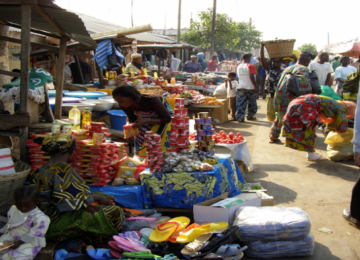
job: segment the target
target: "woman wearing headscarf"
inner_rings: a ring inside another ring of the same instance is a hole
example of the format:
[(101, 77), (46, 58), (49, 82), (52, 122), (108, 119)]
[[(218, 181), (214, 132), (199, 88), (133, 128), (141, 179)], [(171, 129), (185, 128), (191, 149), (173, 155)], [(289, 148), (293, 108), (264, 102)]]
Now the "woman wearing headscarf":
[(311, 93), (312, 89), (310, 81), (309, 72), (308, 66), (311, 60), (311, 54), (306, 52), (301, 54), (299, 58), (298, 63), (287, 68), (283, 71), (276, 90), (274, 102), (276, 115), (269, 134), (270, 139), (270, 143), (278, 142), (281, 129), (282, 125), (282, 120), (286, 112), (288, 105), (292, 100), (296, 98), (287, 88), (286, 84), (288, 80), (287, 75), (291, 74), (295, 76), (299, 83), (299, 87), (303, 93), (304, 92)]
[[(328, 123), (328, 129), (336, 132), (343, 133), (347, 131), (348, 121), (348, 113), (355, 110), (353, 102), (343, 103), (328, 97), (309, 94), (297, 98), (290, 102), (289, 106), (283, 120), (284, 125), (282, 129), (281, 136), (286, 137), (285, 146), (299, 151), (303, 151), (307, 152), (307, 159), (311, 161), (324, 160), (325, 158), (315, 152), (316, 125), (319, 123)], [(352, 106), (352, 109), (347, 109), (346, 106)]]
[[(103, 195), (95, 194), (91, 194), (90, 189), (86, 183), (68, 163), (74, 154), (76, 143), (72, 136), (63, 134), (53, 134), (42, 138), (38, 138), (33, 141), (42, 145), (42, 151), (50, 155), (50, 159), (40, 168), (32, 172), (30, 178), (30, 183), (35, 185), (39, 191), (41, 203), (39, 207), (50, 218), (51, 222), (46, 235), (46, 239), (61, 241), (72, 238), (79, 237), (83, 238), (90, 243), (101, 243), (110, 240), (112, 236), (120, 233), (124, 218), (124, 212), (120, 207), (112, 205), (111, 201)], [(92, 206), (92, 202), (97, 202), (102, 206)]]
[(199, 52), (197, 55), (198, 61), (202, 68), (201, 71), (203, 72), (207, 69), (208, 65), (208, 64), (204, 59), (205, 56), (203, 52)]
[(199, 62), (198, 64), (197, 57), (198, 56), (192, 55), (191, 56), (191, 60), (186, 62), (184, 66), (183, 67), (182, 71), (189, 73), (192, 73), (201, 72), (202, 67), (201, 66)]
[(348, 75), (342, 87), (343, 89), (343, 93), (349, 93), (353, 95), (356, 94), (358, 94), (359, 89), (360, 77), (360, 63), (359, 65), (356, 72), (354, 72)]
[(139, 73), (143, 67), (141, 61), (142, 63), (142, 55), (137, 53), (135, 53), (131, 55), (131, 63), (130, 63), (126, 66), (125, 71), (127, 73), (131, 71)]

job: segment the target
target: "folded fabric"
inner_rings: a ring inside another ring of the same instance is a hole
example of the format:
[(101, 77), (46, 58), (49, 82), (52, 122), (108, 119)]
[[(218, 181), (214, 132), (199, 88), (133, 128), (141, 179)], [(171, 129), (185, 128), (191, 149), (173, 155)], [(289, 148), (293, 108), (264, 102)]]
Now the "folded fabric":
[(236, 213), (236, 217), (234, 223), (239, 229), (236, 234), (240, 241), (272, 241), (295, 240), (300, 240), (306, 238), (310, 232), (311, 226), (309, 217), (301, 208), (291, 207), (241, 207)]

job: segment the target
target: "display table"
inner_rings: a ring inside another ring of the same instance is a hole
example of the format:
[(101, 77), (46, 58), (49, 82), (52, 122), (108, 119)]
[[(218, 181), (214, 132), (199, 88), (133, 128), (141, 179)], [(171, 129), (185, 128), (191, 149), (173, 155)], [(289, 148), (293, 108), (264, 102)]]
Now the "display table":
[(120, 204), (125, 207), (135, 209), (143, 209), (144, 201), (143, 203), (143, 198), (142, 189), (141, 185), (122, 185), (118, 186), (114, 186), (116, 187), (110, 186), (96, 187), (90, 186), (91, 193), (96, 192), (101, 192), (114, 197), (116, 202)]
[(237, 165), (231, 156), (222, 155), (218, 160), (219, 162), (212, 171), (204, 172), (162, 173), (150, 173), (148, 169), (140, 174), (144, 197), (144, 208), (151, 208), (155, 206), (167, 208), (179, 208), (192, 209), (193, 205), (216, 197), (224, 193), (228, 192), (230, 197), (240, 194), (245, 181)]

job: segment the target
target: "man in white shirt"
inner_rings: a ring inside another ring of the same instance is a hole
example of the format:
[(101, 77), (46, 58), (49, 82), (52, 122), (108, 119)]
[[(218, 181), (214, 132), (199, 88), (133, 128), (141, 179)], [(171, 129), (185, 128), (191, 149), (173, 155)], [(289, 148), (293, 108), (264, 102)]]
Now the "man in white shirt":
[(336, 69), (335, 72), (335, 79), (337, 83), (337, 86), (335, 91), (338, 95), (342, 96), (340, 92), (342, 92), (342, 87), (346, 79), (349, 74), (357, 71), (357, 69), (348, 65), (350, 64), (350, 59), (348, 56), (344, 56), (340, 59), (341, 65), (341, 66)]
[(319, 61), (313, 61), (309, 66), (310, 73), (311, 72), (315, 71), (318, 77), (318, 79), (320, 86), (325, 85), (332, 86), (332, 79), (330, 74), (334, 72), (332, 66), (329, 62), (329, 57), (328, 53), (321, 53), (319, 56)]
[(251, 56), (248, 54), (243, 54), (243, 63), (239, 65), (237, 69), (237, 73), (239, 78), (239, 83), (237, 87), (236, 100), (236, 110), (235, 117), (238, 122), (244, 122), (245, 119), (246, 109), (248, 109), (247, 120), (256, 120), (257, 106), (257, 95), (256, 82), (255, 78), (257, 71), (254, 65), (250, 64)]

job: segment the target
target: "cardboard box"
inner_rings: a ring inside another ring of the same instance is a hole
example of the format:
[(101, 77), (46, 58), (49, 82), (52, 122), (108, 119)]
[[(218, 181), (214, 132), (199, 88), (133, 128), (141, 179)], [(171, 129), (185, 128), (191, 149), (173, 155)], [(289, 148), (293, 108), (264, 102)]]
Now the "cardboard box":
[(240, 198), (246, 201), (257, 199), (258, 201), (259, 199), (262, 201), (260, 202), (262, 207), (265, 206), (274, 206), (274, 198), (270, 196), (268, 197), (270, 198), (263, 198), (255, 192), (256, 193), (242, 193), (239, 195), (235, 196), (235, 198)]
[[(224, 199), (228, 198), (228, 192), (215, 198), (196, 204), (193, 209), (194, 218), (194, 222), (198, 224), (202, 224), (208, 222), (216, 223), (219, 222), (227, 222), (231, 227), (235, 218), (235, 214), (238, 208), (245, 206), (254, 206), (261, 207), (261, 198), (259, 197), (246, 200), (243, 198), (246, 201), (240, 204), (239, 204), (227, 209), (223, 208), (212, 207), (210, 206)], [(238, 196), (233, 197), (238, 199)], [(248, 194), (251, 195), (253, 194)]]
[(217, 99), (225, 104), (218, 108), (215, 108), (213, 111), (213, 120), (217, 123), (224, 123), (229, 121), (228, 111), (229, 107), (229, 99)]

